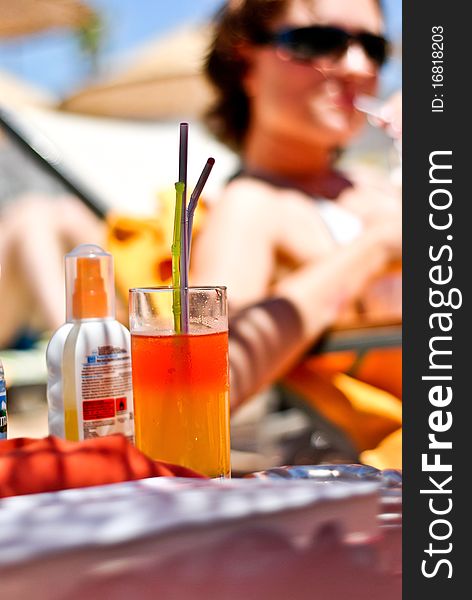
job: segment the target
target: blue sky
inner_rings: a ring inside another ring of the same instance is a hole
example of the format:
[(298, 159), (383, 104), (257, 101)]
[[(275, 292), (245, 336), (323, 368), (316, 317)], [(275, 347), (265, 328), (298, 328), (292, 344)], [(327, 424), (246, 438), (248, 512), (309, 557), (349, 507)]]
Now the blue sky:
[[(222, 0), (88, 0), (88, 4), (95, 8), (102, 16), (105, 27), (104, 34), (104, 42), (100, 59), (100, 67), (105, 71), (109, 65), (118, 61), (120, 55), (147, 41), (157, 37), (182, 24), (204, 21), (215, 12)], [(24, 38), (18, 38), (0, 43), (0, 69), (6, 70), (60, 96), (66, 95), (86, 81), (90, 76), (89, 66), (86, 61), (82, 60), (77, 39), (69, 31), (51, 31)], [(392, 36), (398, 39), (401, 34), (401, 0), (384, 0), (387, 17), (387, 23)], [(386, 74), (387, 87), (396, 87), (399, 83), (400, 73), (398, 64), (392, 66)]]

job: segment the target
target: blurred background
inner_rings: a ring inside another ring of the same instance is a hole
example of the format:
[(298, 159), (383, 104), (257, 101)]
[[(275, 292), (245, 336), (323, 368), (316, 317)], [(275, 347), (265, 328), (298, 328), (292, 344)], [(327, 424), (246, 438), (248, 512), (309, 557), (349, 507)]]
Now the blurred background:
[[(180, 0), (174, 3), (152, 0), (90, 0), (78, 2), (69, 1), (19, 0), (12, 2), (0, 0), (0, 68), (46, 90), (56, 98), (63, 98), (80, 89), (94, 77), (108, 76), (113, 71), (118, 72), (130, 65), (143, 47), (183, 28), (198, 28), (207, 25), (221, 4), (221, 0)], [(397, 0), (384, 0), (389, 37), (397, 44), (394, 59), (384, 71), (384, 93), (399, 87), (401, 73), (399, 52), (401, 41), (402, 4)], [(69, 27), (59, 27), (61, 8), (57, 9), (59, 14), (50, 24), (41, 21), (35, 13), (44, 13), (44, 6), (61, 6), (70, 10), (70, 21), (61, 21)], [(19, 12), (23, 13), (24, 23), (9, 27), (9, 13), (13, 13), (10, 20), (17, 20)], [(94, 12), (89, 21), (87, 8)], [(82, 13), (77, 7), (82, 7), (86, 10)], [(30, 7), (23, 11), (22, 5)]]
[[(171, 185), (175, 178), (175, 154), (177, 143), (174, 124), (184, 118), (193, 124), (190, 146), (189, 177), (198, 176), (203, 158), (216, 153), (218, 160), (206, 192), (212, 197), (236, 164), (230, 152), (209, 138), (198, 122), (211, 99), (211, 91), (200, 74), (200, 65), (208, 43), (211, 18), (221, 4), (221, 0), (182, 0), (173, 3), (151, 0), (18, 0), (0, 0), (0, 100), (17, 110), (23, 103), (43, 110), (30, 111), (27, 117), (56, 143), (68, 165), (91, 183), (110, 205), (123, 211), (146, 212), (153, 211), (155, 190)], [(381, 96), (385, 97), (401, 86), (401, 3), (396, 0), (384, 0), (389, 38), (394, 42), (392, 58), (383, 70)], [(354, 148), (381, 162), (380, 151), (388, 145), (384, 136), (370, 129)], [(126, 164), (126, 178), (116, 179), (116, 172)]]
[[(207, 156), (216, 156), (217, 162), (204, 192), (208, 201), (216, 200), (220, 188), (237, 167), (237, 157), (207, 133), (200, 120), (213, 95), (201, 74), (201, 66), (211, 33), (211, 18), (221, 4), (221, 0), (181, 0), (177, 2), (143, 0), (0, 0), (0, 114), (25, 128), (28, 137), (44, 136), (54, 144), (53, 156), (95, 195), (108, 210), (135, 215), (156, 215), (159, 209), (157, 199), (160, 191), (171, 188), (177, 178), (178, 122), (186, 119), (190, 124), (189, 151), (189, 181), (196, 181)], [(44, 344), (23, 354), (21, 348), (0, 351), (7, 375), (21, 393), (13, 391), (11, 407), (12, 434), (44, 434), (47, 428), (44, 406), (44, 385), (45, 381)], [(36, 190), (57, 193), (58, 183), (34, 164), (29, 155), (10, 139), (0, 127), (0, 212), (17, 195), (32, 187)], [(388, 34), (393, 43), (392, 58), (382, 72), (381, 96), (386, 97), (401, 87), (401, 1), (384, 0)], [(391, 159), (391, 142), (378, 130), (367, 128), (365, 134), (345, 156), (343, 160), (363, 160), (387, 168)], [(40, 405), (41, 416), (29, 409), (24, 421), (18, 420), (24, 406), (31, 407), (31, 398)], [(21, 164), (21, 177), (8, 177), (12, 163)]]

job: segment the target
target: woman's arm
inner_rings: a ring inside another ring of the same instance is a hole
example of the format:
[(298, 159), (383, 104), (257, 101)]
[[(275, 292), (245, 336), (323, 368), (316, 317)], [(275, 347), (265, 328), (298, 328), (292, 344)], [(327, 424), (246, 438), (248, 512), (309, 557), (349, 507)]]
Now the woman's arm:
[(401, 223), (392, 224), (373, 227), (352, 244), (339, 249), (320, 263), (306, 266), (289, 275), (274, 287), (273, 297), (243, 310), (231, 320), (230, 327), (231, 402), (233, 409), (262, 388), (282, 376), (309, 346), (335, 321), (344, 307), (357, 296), (372, 277), (384, 268), (392, 258), (399, 256), (401, 251)]
[(275, 265), (275, 250), (280, 237), (280, 214), (277, 210), (279, 197), (263, 184), (247, 180), (240, 180), (230, 185), (210, 215), (193, 252), (192, 285), (227, 285), (233, 316), (230, 327), (231, 381), (231, 401), (234, 408), (263, 387), (281, 376), (312, 343), (335, 321), (350, 302), (358, 297), (369, 281), (386, 267), (391, 260), (401, 255), (401, 221), (399, 211), (395, 212), (385, 219), (383, 215), (369, 225), (360, 238), (345, 246), (333, 246), (318, 259), (306, 263), (275, 283), (272, 282)]

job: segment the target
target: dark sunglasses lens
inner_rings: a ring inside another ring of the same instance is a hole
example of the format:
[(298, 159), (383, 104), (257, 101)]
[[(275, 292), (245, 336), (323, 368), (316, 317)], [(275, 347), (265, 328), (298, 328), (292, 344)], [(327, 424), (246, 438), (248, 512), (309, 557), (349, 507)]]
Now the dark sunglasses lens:
[(380, 66), (384, 64), (388, 55), (388, 41), (383, 37), (365, 33), (367, 34), (360, 34), (358, 38), (368, 56)]
[(317, 57), (329, 55), (340, 55), (346, 50), (349, 40), (349, 36), (344, 32), (336, 28), (322, 27), (311, 27), (285, 31), (280, 34), (279, 41), (280, 45), (288, 50), (297, 58), (301, 60), (310, 60)]

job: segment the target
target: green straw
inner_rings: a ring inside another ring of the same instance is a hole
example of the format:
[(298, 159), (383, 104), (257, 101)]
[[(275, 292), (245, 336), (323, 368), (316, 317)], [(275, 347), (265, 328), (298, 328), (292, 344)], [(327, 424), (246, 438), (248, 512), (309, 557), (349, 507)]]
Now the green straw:
[(180, 266), (181, 252), (182, 218), (181, 220), (183, 202), (182, 202), (185, 186), (183, 182), (175, 182), (176, 196), (173, 237), (173, 242), (171, 247), (172, 263), (173, 306), (174, 324), (175, 333), (181, 333), (181, 300), (180, 296), (181, 280)]

